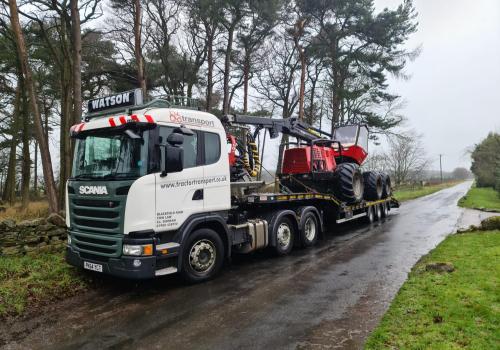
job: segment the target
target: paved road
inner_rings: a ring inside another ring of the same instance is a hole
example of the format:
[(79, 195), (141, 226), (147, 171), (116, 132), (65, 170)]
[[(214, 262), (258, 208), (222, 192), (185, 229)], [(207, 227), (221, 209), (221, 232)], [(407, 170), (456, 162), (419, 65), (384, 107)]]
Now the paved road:
[(124, 349), (144, 348), (171, 349), (286, 349), (333, 348), (356, 349), (361, 347), (368, 334), (378, 322), (413, 265), (457, 227), (475, 223), (480, 218), (475, 214), (463, 215), (464, 211), (456, 206), (458, 199), (465, 194), (471, 183), (467, 182), (423, 198), (405, 203), (400, 209), (392, 210), (389, 218), (370, 227), (357, 224), (343, 227), (311, 249), (294, 251), (289, 257), (275, 258), (262, 253), (236, 259), (216, 280), (200, 285), (184, 286), (176, 276), (140, 284), (105, 279), (103, 288), (61, 303), (51, 310), (46, 310), (36, 317), (9, 325), (6, 348), (97, 349), (103, 348)]

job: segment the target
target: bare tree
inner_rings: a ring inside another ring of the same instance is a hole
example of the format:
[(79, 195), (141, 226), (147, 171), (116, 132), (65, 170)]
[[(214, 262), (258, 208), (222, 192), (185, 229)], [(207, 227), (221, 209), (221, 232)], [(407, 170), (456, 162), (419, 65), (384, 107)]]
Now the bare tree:
[(407, 181), (411, 178), (416, 178), (428, 166), (429, 162), (426, 156), (425, 150), (422, 146), (422, 137), (414, 132), (408, 132), (397, 137), (389, 138), (389, 149), (386, 155), (386, 163), (387, 169), (390, 173), (396, 185), (399, 185)]

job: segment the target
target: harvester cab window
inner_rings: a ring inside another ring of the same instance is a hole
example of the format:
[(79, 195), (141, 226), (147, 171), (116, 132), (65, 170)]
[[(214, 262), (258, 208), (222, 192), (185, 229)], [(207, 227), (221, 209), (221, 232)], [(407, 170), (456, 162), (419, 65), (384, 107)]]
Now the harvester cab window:
[[(181, 147), (183, 148), (184, 152), (184, 161), (183, 168), (189, 168), (194, 167), (198, 165), (198, 135), (196, 132), (191, 135), (183, 135), (184, 141)], [(172, 127), (160, 127), (160, 136), (162, 140), (166, 140), (169, 135), (173, 132), (174, 128)]]
[(350, 126), (345, 126), (336, 128), (334, 134), (334, 139), (335, 141), (339, 141), (343, 146), (351, 146), (355, 144), (356, 142), (357, 133), (358, 129), (358, 126), (354, 125), (348, 125)]
[(366, 151), (368, 150), (368, 145), (369, 133), (368, 129), (365, 125), (361, 125), (359, 129), (359, 133), (358, 140), (357, 144)]
[(205, 154), (205, 164), (207, 165), (216, 163), (220, 159), (221, 149), (220, 138), (218, 134), (207, 132), (205, 132), (204, 135), (205, 142), (204, 146)]

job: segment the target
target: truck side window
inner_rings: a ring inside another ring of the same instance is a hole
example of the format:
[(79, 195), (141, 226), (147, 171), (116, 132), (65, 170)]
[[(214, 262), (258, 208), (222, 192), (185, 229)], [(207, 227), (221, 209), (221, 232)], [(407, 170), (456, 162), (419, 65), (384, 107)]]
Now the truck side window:
[[(184, 150), (184, 168), (188, 168), (197, 166), (198, 148), (198, 134), (194, 132), (194, 135), (184, 135), (184, 141), (182, 147)], [(171, 134), (174, 129), (173, 127), (160, 127), (160, 137), (164, 140)]]
[(204, 142), (205, 158), (205, 164), (207, 165), (216, 163), (220, 159), (221, 149), (220, 136), (217, 134), (208, 132), (205, 132), (204, 135), (205, 144)]

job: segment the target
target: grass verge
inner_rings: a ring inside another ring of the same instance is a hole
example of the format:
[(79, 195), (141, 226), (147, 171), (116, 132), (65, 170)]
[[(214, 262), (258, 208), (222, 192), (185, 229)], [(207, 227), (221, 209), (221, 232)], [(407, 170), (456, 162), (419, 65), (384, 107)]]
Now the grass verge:
[(22, 314), (26, 309), (38, 306), (74, 295), (85, 289), (90, 284), (90, 277), (83, 275), (76, 269), (68, 265), (64, 260), (64, 253), (60, 252), (46, 252), (35, 255), (31, 255), (12, 257), (0, 257), (0, 319), (9, 316), (14, 316)]
[[(379, 325), (370, 336), (366, 344), (366, 349), (497, 349), (500, 342), (500, 291), (499, 287), (500, 267), (498, 260), (500, 253), (500, 230), (494, 231), (477, 231), (450, 236), (414, 267)], [(429, 271), (429, 265), (438, 262), (451, 263), (455, 270), (451, 272), (441, 272)]]
[(456, 185), (461, 182), (452, 181), (454, 182), (447, 182), (440, 184), (436, 184), (423, 186), (409, 187), (405, 187), (397, 189), (394, 193), (394, 197), (399, 201), (405, 201), (418, 198), (424, 196), (428, 195), (449, 187)]
[(499, 194), (495, 189), (491, 188), (484, 188), (472, 187), (465, 196), (461, 198), (459, 202), (459, 206), (468, 208), (500, 212), (500, 198)]

